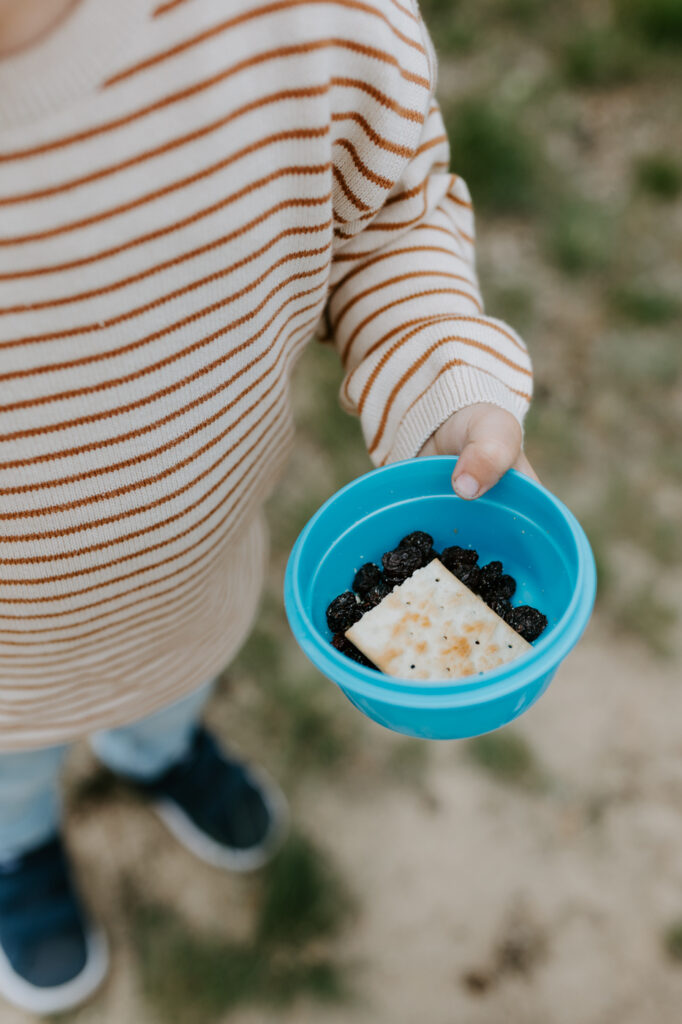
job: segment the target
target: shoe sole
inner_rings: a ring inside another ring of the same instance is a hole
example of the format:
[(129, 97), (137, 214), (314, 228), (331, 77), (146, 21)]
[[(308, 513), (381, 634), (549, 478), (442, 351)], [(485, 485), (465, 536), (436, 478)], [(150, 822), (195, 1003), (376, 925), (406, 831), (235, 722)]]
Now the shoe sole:
[(151, 807), (175, 838), (190, 852), (204, 862), (214, 867), (241, 873), (247, 873), (259, 869), (269, 862), (281, 847), (288, 834), (290, 816), (288, 803), (284, 794), (274, 781), (261, 769), (249, 768), (249, 774), (259, 786), (263, 799), (271, 818), (271, 825), (263, 840), (257, 845), (244, 849), (227, 846), (218, 842), (199, 829), (175, 801), (163, 798), (152, 801)]
[(30, 984), (15, 971), (0, 947), (0, 994), (10, 1003), (20, 1009), (38, 1016), (48, 1016), (74, 1009), (86, 1001), (101, 985), (108, 972), (110, 961), (108, 943), (105, 935), (100, 929), (89, 927), (86, 933), (87, 960), (82, 970), (76, 977), (60, 985), (47, 988)]

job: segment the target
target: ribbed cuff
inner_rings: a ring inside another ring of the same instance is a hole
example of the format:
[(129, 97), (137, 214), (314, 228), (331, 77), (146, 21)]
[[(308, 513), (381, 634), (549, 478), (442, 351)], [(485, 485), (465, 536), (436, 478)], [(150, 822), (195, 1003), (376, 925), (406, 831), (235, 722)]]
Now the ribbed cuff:
[(475, 368), (458, 365), (442, 373), (402, 419), (395, 434), (387, 456), (385, 449), (376, 453), (376, 463), (393, 462), (415, 457), (432, 434), (453, 414), (463, 408), (479, 403), (490, 403), (504, 409), (514, 415), (523, 429), (523, 419), (529, 407), (529, 401), (506, 387), (502, 382)]

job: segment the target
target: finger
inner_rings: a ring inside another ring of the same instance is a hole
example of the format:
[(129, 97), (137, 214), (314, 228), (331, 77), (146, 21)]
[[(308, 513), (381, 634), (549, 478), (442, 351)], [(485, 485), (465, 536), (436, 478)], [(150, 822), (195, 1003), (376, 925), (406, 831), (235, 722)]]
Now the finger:
[(514, 468), (528, 476), (532, 479), (539, 483), (541, 482), (537, 474), (528, 460), (524, 452), (522, 451), (514, 464)]
[(418, 457), (430, 456), (440, 454), (433, 434), (426, 442), (418, 453)]
[(453, 487), (459, 496), (466, 499), (472, 499), (481, 495), (491, 488), (509, 468), (515, 464), (521, 453), (521, 429), (517, 422), (505, 413), (500, 418), (489, 415), (472, 419), (453, 476)]

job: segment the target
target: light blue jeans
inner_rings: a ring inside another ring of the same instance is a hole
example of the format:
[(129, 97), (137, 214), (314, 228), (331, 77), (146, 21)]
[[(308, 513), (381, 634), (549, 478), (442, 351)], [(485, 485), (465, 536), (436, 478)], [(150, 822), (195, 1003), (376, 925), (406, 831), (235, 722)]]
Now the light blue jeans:
[[(14, 858), (48, 840), (59, 828), (61, 807), (59, 779), (62, 765), (68, 746), (64, 745), (30, 751), (0, 753), (0, 863)], [(98, 759), (116, 773), (134, 779), (149, 779), (161, 773), (188, 750), (194, 731), (213, 686), (212, 680), (181, 700), (153, 714), (128, 725), (94, 734), (89, 741)]]

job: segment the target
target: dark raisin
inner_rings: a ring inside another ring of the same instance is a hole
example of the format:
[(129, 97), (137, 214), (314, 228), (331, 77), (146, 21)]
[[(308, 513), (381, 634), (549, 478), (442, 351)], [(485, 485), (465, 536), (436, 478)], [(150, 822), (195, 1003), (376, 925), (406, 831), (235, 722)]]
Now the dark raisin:
[(498, 578), (494, 588), (496, 598), (503, 600), (509, 600), (514, 594), (516, 590), (516, 581), (510, 574), (502, 574)]
[(363, 599), (369, 590), (378, 584), (382, 578), (382, 574), (380, 569), (374, 562), (369, 562), (362, 565), (357, 571), (353, 580), (352, 589)]
[(524, 605), (513, 608), (510, 616), (509, 623), (515, 631), (531, 644), (539, 637), (546, 627), (548, 621), (546, 616), (538, 610), (530, 606)]
[(332, 639), (331, 643), (334, 648), (356, 662), (366, 667), (375, 668), (376, 666), (342, 633), (337, 633)]
[(466, 586), (475, 593), (479, 594), (478, 585), (480, 571), (477, 566), (457, 566), (453, 574)]
[(386, 582), (391, 586), (399, 585), (412, 575), (415, 570), (422, 566), (422, 557), (418, 549), (411, 547), (407, 548), (386, 552), (382, 557)]
[(503, 568), (501, 561), (493, 561), (481, 567), (482, 582), (486, 585), (496, 581), (501, 577)]
[(452, 546), (444, 549), (440, 556), (441, 562), (452, 572), (451, 565), (464, 566), (470, 567), (476, 565), (478, 558), (478, 553), (473, 549), (467, 549), (457, 546)]
[(513, 610), (509, 600), (502, 598), (494, 598), (486, 602), (492, 611), (502, 618), (505, 622), (509, 623)]
[(362, 605), (363, 612), (370, 610), (378, 604), (392, 589), (382, 578), (378, 584), (370, 589), (365, 595)]
[(498, 582), (502, 575), (502, 563), (498, 561), (493, 561), (481, 567), (478, 582), (478, 591), (484, 599), (492, 598), (498, 596), (497, 591)]
[(342, 633), (359, 620), (362, 614), (362, 609), (352, 591), (346, 591), (334, 599), (327, 608), (326, 614), (328, 627), (334, 633)]
[(433, 547), (433, 538), (428, 534), (422, 531), (416, 531), (404, 537), (400, 542), (398, 546), (398, 550), (402, 550), (408, 548), (416, 548), (419, 552), (422, 558), (422, 564), (426, 564), (431, 560), (429, 556)]

